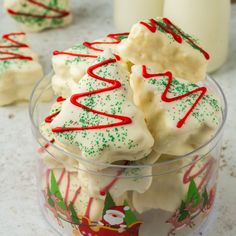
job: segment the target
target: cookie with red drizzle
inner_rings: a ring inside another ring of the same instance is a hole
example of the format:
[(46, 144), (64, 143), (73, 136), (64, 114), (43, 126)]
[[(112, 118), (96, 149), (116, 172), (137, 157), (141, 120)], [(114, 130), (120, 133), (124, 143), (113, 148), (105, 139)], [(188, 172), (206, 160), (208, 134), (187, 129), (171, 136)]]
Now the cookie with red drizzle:
[[(137, 160), (142, 158), (149, 154), (153, 143), (153, 139), (146, 126), (142, 112), (133, 104), (132, 97), (132, 93), (129, 83), (129, 73), (120, 64), (120, 63), (110, 51), (104, 51), (88, 69), (87, 73), (79, 82), (77, 86), (77, 93), (74, 94), (63, 103), (60, 113), (55, 117), (51, 123), (52, 130), (55, 135), (55, 139), (72, 149), (76, 152), (80, 150), (84, 159), (93, 160), (104, 163), (110, 163), (121, 160)], [(98, 165), (93, 165), (94, 168), (105, 168)]]
[(193, 150), (195, 148), (209, 140), (212, 136), (220, 123), (221, 119), (220, 101), (209, 91), (207, 87), (198, 85), (181, 79), (173, 77), (172, 72), (159, 73), (144, 66), (134, 66), (132, 69), (133, 72), (131, 76), (131, 86), (134, 92), (134, 102), (143, 110), (149, 128), (155, 140), (154, 149), (161, 153), (176, 155), (181, 155)]
[(31, 93), (32, 88), (36, 80), (42, 77), (43, 72), (41, 66), (38, 62), (37, 55), (31, 50), (26, 42), (25, 33), (21, 32), (16, 33), (4, 34), (0, 40), (0, 106), (9, 104), (19, 100), (28, 100)]
[(154, 18), (147, 20), (138, 22), (137, 24), (133, 25), (127, 40), (119, 46), (119, 50), (122, 57), (126, 58), (134, 64), (144, 64), (150, 66), (154, 66), (161, 72), (171, 70), (174, 75), (181, 78), (195, 82), (201, 81), (205, 78), (207, 63), (210, 58), (209, 54), (202, 48), (194, 38), (186, 33), (166, 18)]
[(88, 68), (101, 52), (108, 48), (111, 49), (114, 54), (118, 53), (116, 49), (118, 44), (120, 44), (122, 40), (128, 37), (128, 33), (116, 33), (112, 34), (108, 34), (106, 37), (90, 42), (85, 42), (81, 44), (78, 44), (67, 50), (63, 51), (54, 51), (54, 55), (52, 59), (53, 66), (55, 73), (55, 75), (52, 80), (52, 85), (54, 90), (57, 94), (62, 96), (67, 97), (73, 93), (73, 89), (85, 73)]
[(20, 0), (15, 1), (9, 0), (5, 0), (4, 6), (8, 14), (15, 20), (19, 23), (26, 29), (29, 31), (35, 32), (43, 30), (48, 28), (52, 28), (61, 27), (67, 25), (71, 22), (72, 16), (70, 12), (69, 5), (69, 0)]

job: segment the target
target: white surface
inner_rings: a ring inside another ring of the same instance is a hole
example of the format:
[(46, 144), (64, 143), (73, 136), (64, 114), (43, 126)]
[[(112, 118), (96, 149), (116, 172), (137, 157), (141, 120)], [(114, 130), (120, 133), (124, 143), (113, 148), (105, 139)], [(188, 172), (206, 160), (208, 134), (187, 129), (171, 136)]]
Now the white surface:
[[(27, 103), (22, 105), (0, 108), (0, 202), (0, 236), (52, 236), (56, 234), (44, 220), (38, 206), (35, 179), (35, 172), (36, 158), (34, 144), (30, 129), (27, 107)], [(219, 181), (217, 210), (217, 218), (204, 235), (209, 236), (236, 236), (236, 159), (234, 155), (236, 152), (236, 137), (235, 133), (236, 129), (236, 101), (235, 97), (236, 79), (236, 5), (234, 5), (232, 14), (230, 52), (227, 62), (214, 76), (222, 86), (226, 94), (229, 105), (229, 115), (225, 135), (224, 148), (221, 161), (221, 167)], [(34, 50), (38, 52), (47, 73), (50, 69), (50, 58), (51, 52), (55, 49), (63, 49), (68, 47), (78, 41), (91, 40), (108, 33), (113, 32), (111, 0), (88, 1), (84, 0), (73, 0), (73, 10), (75, 14), (74, 24), (67, 28), (63, 29), (48, 31), (37, 34), (30, 34), (29, 38), (32, 43)], [(19, 31), (19, 29), (10, 18), (7, 18), (0, 7), (0, 34), (8, 33), (12, 31)]]

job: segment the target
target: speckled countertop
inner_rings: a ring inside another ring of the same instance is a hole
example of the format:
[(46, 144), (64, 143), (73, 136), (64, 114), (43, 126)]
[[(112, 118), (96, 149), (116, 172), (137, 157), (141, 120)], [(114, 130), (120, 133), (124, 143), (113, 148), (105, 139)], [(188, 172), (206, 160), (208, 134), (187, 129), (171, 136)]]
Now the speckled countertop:
[[(0, 108), (0, 199), (0, 236), (52, 236), (56, 234), (45, 221), (41, 214), (37, 201), (36, 183), (35, 179), (36, 157), (34, 149), (34, 142), (31, 134), (28, 115), (27, 104)], [(235, 133), (236, 129), (236, 101), (235, 97), (236, 79), (236, 4), (232, 9), (231, 32), (230, 50), (228, 59), (225, 65), (213, 75), (224, 89), (228, 100), (229, 110), (228, 120), (226, 128), (220, 168), (217, 209), (217, 215), (215, 221), (210, 226), (204, 235), (209, 236), (236, 236), (236, 158), (233, 153), (236, 153), (236, 137)], [(29, 34), (29, 38), (35, 51), (39, 54), (46, 73), (50, 70), (50, 55), (54, 49), (64, 49), (79, 41), (90, 40), (106, 34), (113, 31), (112, 16), (112, 8), (110, 0), (89, 1), (83, 0), (73, 0), (74, 5), (73, 9), (75, 18), (74, 23), (69, 27), (62, 30), (54, 30), (36, 34)], [(12, 20), (5, 16), (0, 6), (0, 34), (6, 33), (19, 30)]]

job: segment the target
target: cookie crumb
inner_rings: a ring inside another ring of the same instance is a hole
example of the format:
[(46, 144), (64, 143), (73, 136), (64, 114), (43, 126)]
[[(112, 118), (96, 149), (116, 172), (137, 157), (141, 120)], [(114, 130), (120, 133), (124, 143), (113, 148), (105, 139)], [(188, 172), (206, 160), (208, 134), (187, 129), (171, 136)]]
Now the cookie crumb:
[(225, 145), (223, 145), (222, 148), (223, 151), (227, 149), (227, 146)]
[(12, 119), (16, 116), (15, 115), (11, 113), (11, 114), (8, 115), (9, 120), (10, 119)]
[(236, 173), (233, 171), (231, 171), (230, 174), (230, 176), (236, 178)]

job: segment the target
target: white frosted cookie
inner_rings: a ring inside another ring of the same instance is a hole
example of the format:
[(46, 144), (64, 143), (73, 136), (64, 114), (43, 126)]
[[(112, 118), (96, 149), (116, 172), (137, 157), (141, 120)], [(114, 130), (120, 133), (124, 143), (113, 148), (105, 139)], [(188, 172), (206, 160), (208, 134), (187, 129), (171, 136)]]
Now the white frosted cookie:
[(38, 150), (38, 152), (43, 161), (43, 162), (47, 167), (48, 168), (52, 169), (59, 168), (64, 168), (68, 171), (78, 171), (78, 161), (67, 155), (60, 150), (56, 149), (58, 148), (62, 149), (66, 152), (69, 152), (69, 150), (65, 150), (63, 144), (59, 143), (55, 138), (54, 134), (51, 129), (50, 124), (51, 121), (54, 117), (61, 109), (61, 107), (65, 99), (61, 97), (58, 97), (56, 102), (52, 107), (50, 111), (50, 115), (44, 119), (46, 120), (41, 124), (39, 128), (40, 132), (45, 139), (39, 139), (39, 144), (40, 142), (41, 146)]
[[(132, 91), (129, 84), (129, 73), (120, 64), (114, 55), (109, 51), (104, 51), (89, 68), (87, 73), (79, 82), (77, 86), (77, 93), (68, 98), (63, 104), (61, 111), (51, 122), (51, 127), (56, 139), (61, 143), (70, 149), (73, 149), (75, 153), (81, 151), (82, 157), (88, 161), (96, 161), (102, 163), (112, 163), (121, 160), (127, 160), (134, 161), (142, 159), (150, 153), (153, 145), (153, 139), (146, 126), (142, 112), (133, 104), (132, 97)], [(93, 168), (100, 168), (100, 166), (93, 163)]]
[[(132, 197), (132, 203), (134, 208), (140, 213), (142, 213), (152, 209), (161, 209), (166, 211), (173, 212), (180, 208), (183, 203), (187, 204), (190, 209), (196, 212), (201, 210), (201, 205), (214, 199), (215, 189), (215, 183), (217, 176), (217, 171), (215, 171), (217, 167), (217, 161), (210, 156), (189, 156), (179, 159), (175, 156), (162, 155), (159, 159), (155, 167), (153, 167), (153, 178), (151, 186), (145, 193), (141, 194), (137, 192), (133, 192)], [(194, 204), (191, 206), (192, 200)]]
[[(86, 187), (86, 179), (84, 178), (78, 179), (76, 173), (68, 172), (63, 169), (54, 169), (52, 170), (46, 170), (42, 182), (42, 191), (45, 198), (44, 206), (47, 210), (48, 208), (47, 215), (59, 224), (67, 235), (104, 235), (104, 236), (114, 232), (116, 235), (120, 235), (122, 232), (126, 232), (127, 227), (135, 232), (142, 222), (138, 221), (130, 208), (126, 199), (126, 196), (119, 198), (112, 196), (108, 193), (103, 199), (99, 199), (89, 196)], [(129, 235), (128, 229), (127, 231)]]
[(179, 78), (173, 78), (172, 74), (169, 72), (161, 74), (156, 73), (145, 66), (132, 66), (131, 84), (134, 94), (134, 101), (137, 106), (141, 108), (145, 115), (145, 118), (149, 129), (155, 140), (154, 148), (157, 152), (172, 155), (182, 155), (191, 151), (207, 141), (213, 136), (222, 118), (219, 100), (211, 93), (207, 87), (198, 85)]
[[(71, 209), (70, 205), (72, 204), (75, 211), (79, 217), (87, 215), (89, 207), (89, 215), (91, 220), (96, 220), (100, 219), (104, 205), (104, 201), (99, 199), (90, 198), (87, 191), (85, 182), (81, 187), (81, 182), (77, 177), (77, 172), (69, 172), (64, 169), (53, 169), (51, 170), (47, 170), (43, 179), (42, 184), (42, 188), (45, 195), (47, 201), (46, 206), (49, 210), (53, 211), (57, 210), (57, 213), (61, 211), (61, 218), (66, 220), (66, 211)], [(53, 191), (54, 190), (56, 193), (56, 196), (49, 198), (54, 194)], [(54, 205), (60, 201), (60, 204)], [(55, 190), (59, 190), (60, 191), (55, 191)]]
[[(79, 163), (79, 167), (78, 176), (79, 179), (85, 177), (88, 183), (88, 191), (90, 195), (99, 198), (103, 198), (108, 191), (112, 196), (119, 197), (123, 196), (127, 191), (135, 191), (139, 193), (143, 193), (148, 190), (152, 182), (152, 168), (150, 165), (156, 162), (161, 155), (153, 151), (150, 155), (138, 161), (132, 162), (125, 161), (118, 164), (125, 166), (122, 168), (113, 166), (100, 171), (92, 172), (88, 170), (84, 167), (82, 162)], [(137, 167), (132, 167), (128, 165), (136, 166)]]
[(134, 25), (133, 26), (129, 35), (128, 39), (123, 41), (119, 46), (120, 55), (135, 64), (144, 64), (153, 67), (160, 72), (171, 70), (174, 76), (179, 77), (194, 82), (202, 80), (205, 78), (207, 63), (209, 56), (198, 44), (192, 37), (184, 32), (172, 23), (167, 18), (156, 18), (148, 20), (141, 21)]
[(55, 74), (52, 80), (52, 85), (53, 89), (57, 95), (62, 95), (60, 96), (66, 97), (70, 96), (73, 92), (73, 88), (75, 88), (78, 82), (85, 74), (89, 66), (97, 57), (102, 51), (109, 48), (113, 53), (117, 53), (116, 52), (117, 45), (124, 39), (128, 37), (128, 33), (120, 33), (116, 34), (109, 34), (105, 37), (91, 42), (85, 42), (82, 44), (78, 44), (67, 50), (63, 51), (54, 51), (54, 55), (52, 59), (52, 62)]
[[(181, 172), (177, 171), (171, 172), (174, 170), (179, 168), (183, 166), (183, 162), (184, 161), (180, 160), (175, 162), (167, 164), (160, 164), (153, 167), (152, 174), (153, 175), (152, 179), (152, 183), (148, 190), (144, 193), (140, 194), (140, 193), (134, 191), (132, 195), (132, 203), (136, 211), (140, 213), (153, 209), (160, 209), (173, 212), (180, 206), (181, 202), (185, 198), (186, 190), (182, 180), (182, 176)], [(167, 161), (172, 159), (173, 157), (166, 156), (162, 156), (159, 158)]]
[[(99, 221), (102, 217), (105, 201), (105, 196), (101, 199), (94, 197), (90, 196), (87, 187), (87, 179), (82, 177), (79, 179), (76, 172), (69, 172), (62, 168), (63, 169), (50, 169), (46, 170), (44, 175), (42, 179), (42, 190), (46, 200), (45, 205), (52, 213), (54, 213), (56, 218), (66, 220), (70, 222), (75, 220), (75, 214), (77, 215), (76, 219), (80, 219), (84, 217), (89, 218), (90, 221)], [(123, 197), (111, 196), (115, 204), (123, 206), (126, 196), (127, 195), (121, 196)]]
[(5, 0), (4, 6), (8, 14), (22, 26), (24, 30), (28, 31), (33, 32), (41, 31), (48, 28), (55, 28), (65, 26), (69, 24), (72, 20), (72, 16), (70, 12), (70, 0)]
[(38, 61), (37, 55), (31, 50), (26, 42), (25, 33), (11, 33), (2, 36), (2, 39), (0, 39), (0, 106), (10, 104), (17, 101), (22, 100), (28, 100), (35, 82), (42, 77), (43, 73), (42, 68)]

